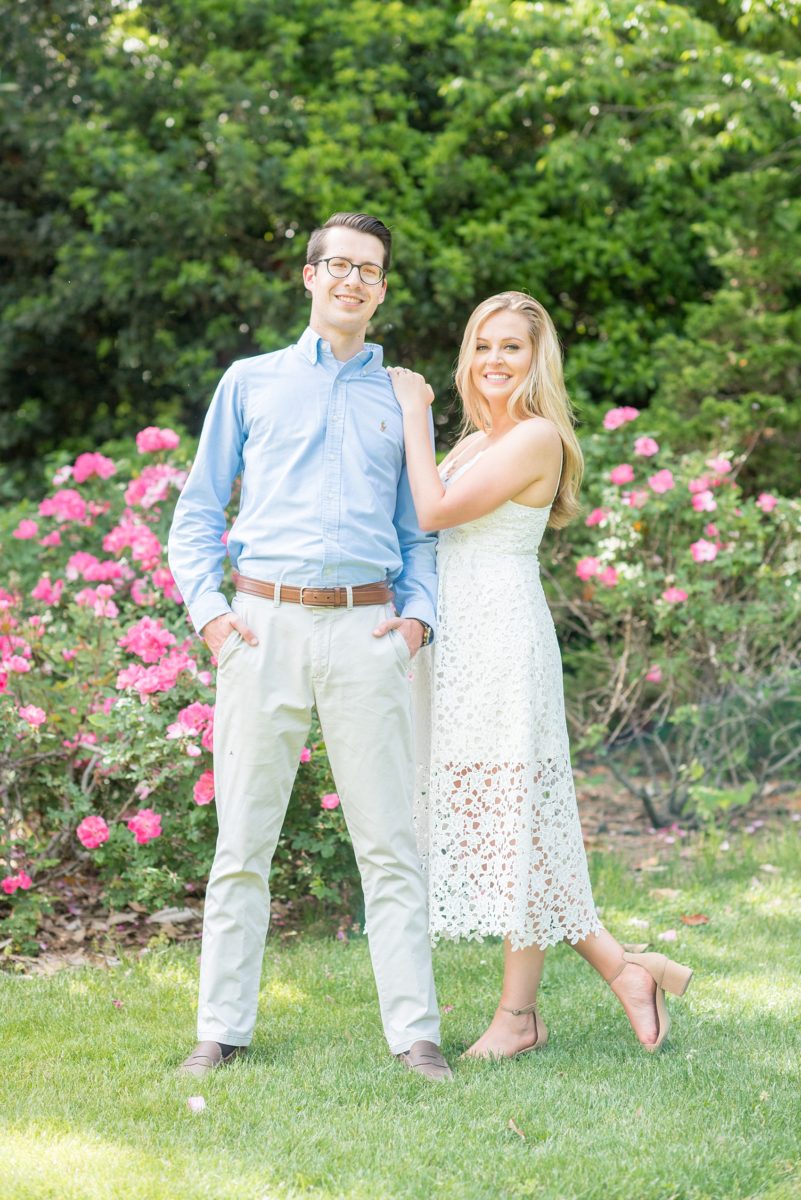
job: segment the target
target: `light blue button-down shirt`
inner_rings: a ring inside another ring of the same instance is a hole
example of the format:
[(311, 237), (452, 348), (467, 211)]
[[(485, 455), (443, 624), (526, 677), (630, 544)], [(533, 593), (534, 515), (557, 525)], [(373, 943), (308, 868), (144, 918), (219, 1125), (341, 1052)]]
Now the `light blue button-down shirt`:
[(222, 589), (225, 515), (235, 477), (242, 476), (240, 508), (228, 540), (228, 556), (243, 576), (292, 585), (339, 586), (391, 581), (399, 614), (435, 625), (436, 572), (435, 557), (436, 535), (421, 532), (413, 506), (404, 456), (402, 415), (384, 366), (381, 347), (369, 344), (348, 362), (339, 362), (321, 337), (308, 327), (296, 345), (234, 363), (223, 376), (207, 413), (194, 465), (177, 504), (169, 540), (169, 564), (198, 633), (208, 621), (231, 610)]

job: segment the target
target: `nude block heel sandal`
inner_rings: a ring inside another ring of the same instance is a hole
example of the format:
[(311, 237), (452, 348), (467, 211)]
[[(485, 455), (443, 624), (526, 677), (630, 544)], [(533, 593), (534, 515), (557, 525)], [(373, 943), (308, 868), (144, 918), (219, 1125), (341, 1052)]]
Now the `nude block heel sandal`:
[(656, 985), (655, 999), (658, 1023), (658, 1032), (656, 1041), (652, 1044), (640, 1043), (645, 1051), (652, 1053), (659, 1049), (666, 1037), (670, 1027), (670, 1018), (665, 1001), (665, 991), (680, 997), (685, 993), (693, 975), (692, 969), (669, 959), (666, 955), (657, 952), (637, 953), (624, 952), (622, 962), (614, 973), (607, 981), (611, 983), (629, 963), (641, 966), (650, 974)]

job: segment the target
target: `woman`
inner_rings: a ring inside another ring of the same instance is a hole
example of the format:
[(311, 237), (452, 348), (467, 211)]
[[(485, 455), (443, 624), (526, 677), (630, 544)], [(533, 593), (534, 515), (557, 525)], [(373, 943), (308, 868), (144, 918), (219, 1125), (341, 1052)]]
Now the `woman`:
[(499, 1005), (486, 1031), (466, 1052), (471, 1057), (510, 1057), (545, 1045), (548, 1035), (535, 1003), (546, 947), (567, 939), (613, 988), (645, 1050), (654, 1051), (664, 1042), (669, 1022), (663, 992), (683, 993), (693, 972), (659, 954), (629, 954), (601, 925), (593, 903), (576, 804), (565, 719), (560, 654), (551, 617), (539, 579), (537, 548), (547, 525), (563, 527), (578, 511), (577, 493), (583, 465), (564, 382), (558, 337), (547, 313), (535, 299), (518, 292), (505, 292), (483, 301), (468, 319), (455, 380), (464, 408), (464, 435), (438, 471), (431, 450), (428, 409), (434, 394), (421, 375), (397, 367), (389, 371), (403, 413), (408, 471), (419, 522), (423, 530), (438, 530), (439, 612), (430, 686), (430, 748), (420, 788), (423, 811), (420, 826), (427, 831), (432, 937), (504, 937), (504, 977)]

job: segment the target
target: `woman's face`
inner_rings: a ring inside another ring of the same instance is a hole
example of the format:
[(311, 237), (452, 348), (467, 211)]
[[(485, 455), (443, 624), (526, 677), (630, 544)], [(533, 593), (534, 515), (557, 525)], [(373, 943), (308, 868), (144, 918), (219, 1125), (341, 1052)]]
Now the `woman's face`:
[(520, 313), (501, 309), (485, 319), (477, 330), (470, 375), (472, 384), (488, 402), (505, 403), (526, 377), (532, 364), (533, 350), (527, 319)]

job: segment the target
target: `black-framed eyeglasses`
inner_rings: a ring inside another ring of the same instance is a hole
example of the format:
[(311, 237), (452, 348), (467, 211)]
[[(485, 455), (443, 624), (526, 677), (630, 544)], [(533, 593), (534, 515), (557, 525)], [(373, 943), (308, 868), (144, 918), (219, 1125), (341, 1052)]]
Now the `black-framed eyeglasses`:
[(341, 279), (348, 278), (355, 266), (362, 282), (370, 286), (374, 286), (378, 284), (385, 278), (386, 272), (380, 265), (372, 263), (357, 264), (340, 257), (317, 259), (310, 265), (325, 264), (330, 275), (335, 278)]

